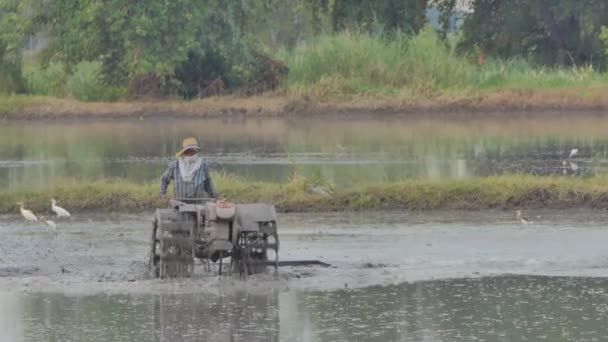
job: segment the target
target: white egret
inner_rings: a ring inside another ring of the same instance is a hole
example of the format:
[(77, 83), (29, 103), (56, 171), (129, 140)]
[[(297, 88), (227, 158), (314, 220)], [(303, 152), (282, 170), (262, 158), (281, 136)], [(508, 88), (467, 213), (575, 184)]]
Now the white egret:
[(575, 148), (571, 150), (568, 158), (569, 159), (573, 157), (578, 154), (579, 150), (576, 148)]
[(30, 210), (24, 209), (24, 203), (20, 202), (18, 202), (17, 205), (19, 205), (21, 215), (28, 221), (33, 222), (37, 222), (38, 220), (36, 216)]
[(309, 189), (311, 190), (311, 191), (323, 197), (328, 198), (332, 197), (332, 195), (321, 186), (315, 186)]
[(53, 198), (51, 202), (51, 208), (54, 213), (57, 214), (57, 217), (71, 217), (70, 213), (66, 210), (56, 205), (56, 200)]
[(50, 220), (45, 217), (42, 216), (40, 217), (47, 226), (47, 231), (50, 230), (56, 231), (57, 226), (56, 225), (54, 221)]
[(529, 218), (524, 217), (522, 212), (521, 210), (517, 210), (517, 219), (523, 224), (527, 224), (533, 222), (528, 219)]

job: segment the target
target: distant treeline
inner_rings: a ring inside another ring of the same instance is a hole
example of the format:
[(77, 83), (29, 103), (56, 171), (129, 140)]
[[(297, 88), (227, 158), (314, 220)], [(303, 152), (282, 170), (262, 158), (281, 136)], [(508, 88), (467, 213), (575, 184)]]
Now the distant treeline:
[[(195, 98), (229, 93), (254, 94), (280, 87), (290, 72), (289, 60), (295, 61), (294, 52), (298, 48), (314, 45), (320, 37), (339, 36), (350, 33), (370, 36), (389, 45), (396, 41), (405, 41), (403, 35), (416, 36), (431, 20), (446, 49), (465, 56), (463, 63), (484, 64), (487, 59), (516, 59), (541, 67), (584, 67), (600, 71), (608, 67), (608, 0), (473, 0), (466, 2), (454, 0), (139, 0), (0, 0), (0, 92), (41, 94), (61, 97), (69, 95), (82, 100), (111, 100), (119, 98), (168, 97)], [(462, 18), (460, 25), (455, 25), (455, 18)], [(335, 40), (337, 49), (341, 40)]]

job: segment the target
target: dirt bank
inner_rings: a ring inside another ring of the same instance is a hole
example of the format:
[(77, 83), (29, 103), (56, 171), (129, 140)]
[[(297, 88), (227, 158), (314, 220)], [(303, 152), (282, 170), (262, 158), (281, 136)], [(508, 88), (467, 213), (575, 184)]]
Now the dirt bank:
[(585, 89), (511, 90), (453, 95), (442, 95), (427, 97), (409, 97), (367, 98), (363, 97), (333, 100), (302, 98), (291, 98), (287, 96), (274, 95), (247, 97), (226, 96), (190, 101), (141, 101), (102, 103), (86, 103), (73, 100), (38, 97), (27, 98), (5, 110), (0, 116), (9, 120), (72, 119), (101, 119), (198, 118), (233, 116), (272, 117), (311, 115), (427, 115), (431, 114), (468, 117), (478, 115), (503, 115), (518, 112), (528, 115), (561, 115), (565, 112), (602, 112), (608, 110), (608, 87), (590, 87)]

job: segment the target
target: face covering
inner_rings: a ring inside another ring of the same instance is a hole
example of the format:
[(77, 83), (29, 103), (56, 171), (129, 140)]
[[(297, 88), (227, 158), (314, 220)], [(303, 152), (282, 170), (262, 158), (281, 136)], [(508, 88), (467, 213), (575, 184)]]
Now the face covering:
[(186, 182), (191, 182), (195, 172), (199, 169), (202, 163), (202, 158), (199, 157), (198, 154), (195, 154), (191, 156), (183, 156), (178, 159), (179, 166), (182, 179)]

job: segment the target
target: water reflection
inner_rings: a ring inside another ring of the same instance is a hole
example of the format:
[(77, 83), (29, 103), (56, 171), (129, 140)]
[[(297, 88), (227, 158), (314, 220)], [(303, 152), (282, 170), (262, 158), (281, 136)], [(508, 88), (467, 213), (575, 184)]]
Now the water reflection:
[[(497, 174), (508, 172), (522, 172), (538, 174), (586, 174), (605, 171), (608, 165), (608, 121), (601, 117), (568, 115), (561, 118), (554, 117), (534, 119), (515, 117), (508, 119), (484, 118), (471, 121), (437, 119), (357, 120), (316, 119), (308, 120), (269, 119), (229, 120), (198, 120), (77, 123), (9, 123), (0, 127), (0, 186), (7, 187), (45, 185), (59, 179), (70, 178), (95, 179), (113, 177), (127, 178), (137, 181), (155, 180), (178, 148), (184, 136), (193, 135), (199, 138), (214, 169), (232, 172), (254, 180), (285, 181), (296, 171), (309, 175), (319, 172), (338, 186), (345, 186), (353, 183), (391, 181), (409, 177), (456, 178)], [(564, 166), (563, 162), (572, 147), (577, 147), (581, 154), (572, 162), (576, 167)]]
[(262, 296), (238, 291), (227, 295), (203, 295), (199, 294), (179, 295), (164, 294), (135, 296), (121, 295), (102, 295), (83, 297), (69, 297), (59, 294), (26, 294), (20, 300), (21, 311), (4, 311), (5, 306), (3, 301), (0, 321), (18, 316), (19, 322), (3, 336), (13, 336), (12, 341), (19, 341), (15, 337), (22, 336), (24, 341), (156, 341), (160, 342), (181, 341), (265, 341), (279, 341), (278, 292), (266, 292)]
[(379, 286), (356, 290), (320, 294), (310, 293), (299, 296), (298, 301), (315, 321), (319, 340), (328, 341), (350, 341), (355, 340), (378, 341), (413, 340), (420, 341), (463, 341), (480, 340), (484, 341), (565, 340), (574, 341), (607, 340), (608, 328), (604, 323), (608, 317), (608, 281), (604, 279), (586, 279), (509, 276), (476, 280), (447, 280), (383, 287)]
[(263, 295), (256, 295), (245, 292), (237, 292), (228, 296), (223, 295), (215, 296), (201, 296), (159, 295), (154, 297), (154, 341), (164, 342), (179, 341), (198, 341), (202, 337), (210, 341), (279, 341), (278, 291), (271, 291)]
[[(9, 296), (0, 296), (0, 326), (9, 327), (2, 336), (13, 336), (12, 340), (43, 341), (129, 341), (182, 341), (395, 341), (399, 340), (416, 341), (513, 341), (536, 340), (596, 341), (608, 339), (608, 279), (525, 276), (504, 276), (492, 278), (446, 280), (342, 290), (301, 292), (267, 289), (257, 293), (236, 291), (219, 294), (125, 295), (99, 295), (84, 297), (71, 297), (58, 294), (24, 294), (17, 302)], [(17, 322), (12, 327), (5, 322)]]

